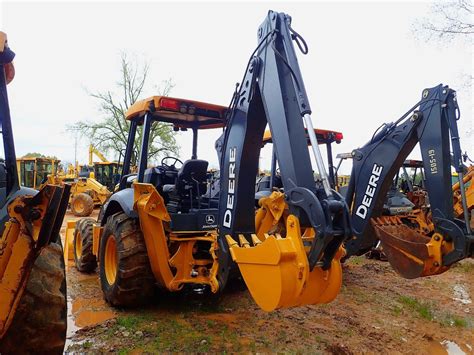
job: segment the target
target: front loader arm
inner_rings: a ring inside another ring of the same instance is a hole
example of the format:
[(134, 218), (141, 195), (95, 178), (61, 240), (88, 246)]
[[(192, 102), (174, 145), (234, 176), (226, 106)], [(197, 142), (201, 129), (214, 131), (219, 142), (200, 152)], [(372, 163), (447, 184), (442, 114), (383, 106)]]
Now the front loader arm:
[[(442, 259), (436, 273), (440, 271), (441, 266), (447, 267), (455, 262), (472, 255), (472, 236), (467, 221), (455, 220), (453, 214), (450, 146), (451, 142), (456, 169), (462, 175), (462, 161), (457, 124), (458, 108), (455, 91), (446, 86), (441, 85), (423, 91), (422, 100), (403, 117), (395, 123), (386, 125), (363, 147), (353, 151), (353, 167), (347, 197), (348, 204), (352, 206), (352, 222), (354, 237), (345, 244), (349, 255), (362, 254), (373, 246), (378, 236), (392, 255), (391, 265), (404, 276), (411, 278), (430, 274), (420, 260), (431, 257), (425, 246), (431, 241), (431, 236), (413, 235), (395, 218), (372, 219), (381, 216), (383, 203), (394, 176), (416, 144), (420, 145), (426, 179), (426, 187), (430, 200), (435, 230), (437, 237), (445, 241)], [(416, 268), (407, 261), (412, 256), (419, 259), (418, 266), (419, 273), (413, 272)], [(383, 232), (385, 224), (392, 232), (388, 234)], [(410, 235), (409, 240), (404, 240), (405, 234)], [(399, 252), (405, 256), (399, 257)], [(416, 256), (415, 248), (419, 251)]]
[[(220, 283), (225, 283), (231, 266), (230, 257), (237, 263), (250, 291), (259, 305), (266, 310), (304, 303), (317, 303), (330, 298), (317, 296), (319, 292), (310, 292), (312, 284), (322, 292), (330, 277), (321, 275), (333, 271), (334, 285), (340, 284), (339, 261), (341, 244), (350, 234), (350, 224), (347, 206), (341, 196), (330, 189), (328, 177), (320, 154), (310, 116), (311, 112), (292, 41), (296, 40), (303, 52), (307, 51), (303, 40), (291, 27), (291, 18), (286, 14), (270, 11), (258, 31), (258, 46), (248, 65), (238, 93), (234, 97), (225, 132), (219, 142), (221, 152), (221, 181), (219, 222), (220, 266)], [(287, 233), (286, 238), (276, 235), (260, 240), (255, 236), (254, 209), (255, 187), (262, 137), (268, 122), (280, 169), (286, 199), (291, 216), (287, 230), (297, 234)], [(311, 140), (314, 140), (313, 149), (324, 188), (317, 188), (312, 170), (303, 119)], [(314, 228), (317, 236), (303, 243), (300, 228), (295, 228), (295, 223), (303, 228)], [(268, 288), (270, 283), (275, 293), (272, 299), (258, 287)], [(257, 279), (268, 280), (269, 284), (258, 282), (254, 274), (256, 264), (258, 273), (269, 273)], [(290, 286), (282, 278), (285, 272), (284, 278), (300, 280)], [(337, 287), (329, 287), (334, 298), (338, 291)], [(289, 266), (287, 270), (284, 266), (285, 261)], [(236, 241), (240, 240), (241, 249)]]

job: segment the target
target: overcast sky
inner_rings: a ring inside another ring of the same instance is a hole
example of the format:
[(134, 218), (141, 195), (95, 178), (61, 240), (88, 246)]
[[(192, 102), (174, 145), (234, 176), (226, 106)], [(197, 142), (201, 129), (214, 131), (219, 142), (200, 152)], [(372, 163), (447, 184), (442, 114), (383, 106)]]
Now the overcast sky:
[[(422, 89), (444, 83), (456, 89), (464, 83), (463, 74), (472, 73), (472, 54), (470, 44), (460, 41), (452, 41), (443, 45), (416, 41), (411, 31), (413, 21), (428, 14), (430, 4), (426, 2), (311, 2), (247, 2), (235, 3), (199, 2), (147, 3), (132, 2), (36, 3), (2, 1), (0, 7), (0, 29), (7, 32), (10, 46), (17, 54), (15, 61), (17, 75), (8, 88), (18, 157), (33, 150), (48, 155), (56, 155), (64, 161), (74, 161), (74, 138), (66, 132), (66, 126), (80, 120), (101, 120), (98, 104), (85, 90), (98, 91), (113, 89), (119, 77), (119, 53), (123, 50), (151, 62), (150, 82), (144, 96), (155, 95), (154, 86), (171, 77), (176, 85), (171, 94), (180, 97), (228, 105), (236, 82), (241, 79), (249, 56), (256, 45), (256, 31), (269, 9), (285, 12), (292, 16), (294, 29), (304, 37), (309, 46), (309, 55), (298, 54), (303, 76), (313, 111), (314, 127), (338, 130), (344, 133), (343, 143), (335, 147), (335, 153), (349, 151), (365, 143), (380, 124), (395, 120), (420, 99)], [(472, 113), (472, 94), (465, 88), (458, 90), (461, 117), (462, 147), (473, 156)], [(217, 159), (213, 146), (220, 132), (200, 134), (199, 156), (217, 166)], [(183, 160), (191, 156), (190, 134), (180, 133), (178, 139)], [(79, 160), (86, 163), (88, 142), (86, 138), (79, 142)], [(268, 165), (269, 151), (262, 153), (262, 162)]]

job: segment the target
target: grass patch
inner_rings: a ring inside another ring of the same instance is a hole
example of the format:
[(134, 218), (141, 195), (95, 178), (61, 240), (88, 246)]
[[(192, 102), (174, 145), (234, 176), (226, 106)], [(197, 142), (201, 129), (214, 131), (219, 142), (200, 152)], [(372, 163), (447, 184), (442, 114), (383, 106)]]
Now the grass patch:
[(472, 326), (470, 321), (468, 319), (454, 315), (449, 313), (443, 314), (436, 314), (433, 310), (431, 305), (425, 302), (420, 301), (415, 298), (407, 296), (400, 296), (398, 299), (399, 303), (401, 303), (401, 307), (396, 304), (391, 310), (394, 315), (400, 315), (404, 309), (409, 310), (416, 313), (420, 317), (427, 320), (432, 321), (437, 321), (440, 325), (461, 328), (469, 328)]
[(468, 324), (466, 319), (457, 317), (454, 317), (453, 320), (453, 325), (457, 327), (466, 328), (467, 328)]
[(391, 313), (396, 316), (398, 316), (402, 313), (402, 309), (403, 310), (401, 306), (397, 305), (396, 305), (391, 308)]
[(470, 273), (474, 272), (474, 263), (473, 263), (468, 260), (465, 260), (467, 261), (457, 263), (451, 268), (455, 270), (455, 271), (463, 273)]
[(364, 256), (353, 256), (347, 260), (347, 264), (354, 265), (360, 265), (365, 263), (366, 259)]
[(443, 326), (453, 326), (459, 328), (469, 328), (469, 323), (467, 319), (460, 317), (459, 316), (450, 314), (446, 314), (442, 318), (440, 322)]
[(137, 325), (142, 321), (138, 318), (140, 317), (132, 316), (121, 316), (117, 318), (117, 325), (120, 327), (124, 327), (129, 330), (131, 330), (137, 327)]
[(88, 341), (85, 341), (82, 345), (84, 349), (89, 349), (91, 348), (93, 344), (92, 342), (87, 340)]
[(435, 319), (434, 318), (433, 312), (430, 305), (426, 303), (422, 302), (421, 302), (415, 298), (407, 296), (400, 296), (398, 300), (405, 308), (414, 312), (419, 316), (424, 319), (431, 321)]

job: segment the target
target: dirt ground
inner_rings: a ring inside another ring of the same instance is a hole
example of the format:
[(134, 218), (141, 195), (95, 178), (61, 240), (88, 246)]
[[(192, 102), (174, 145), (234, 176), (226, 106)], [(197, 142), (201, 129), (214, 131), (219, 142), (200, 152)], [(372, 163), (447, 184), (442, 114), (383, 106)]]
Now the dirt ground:
[[(103, 300), (97, 273), (80, 274), (70, 261), (68, 268), (69, 325), (66, 352), (114, 352), (118, 353), (189, 352), (329, 353), (340, 354), (368, 353), (453, 354), (474, 354), (474, 306), (472, 301), (474, 290), (474, 260), (465, 260), (442, 275), (413, 280), (405, 280), (392, 271), (388, 263), (367, 259), (363, 257), (354, 257), (345, 263), (343, 271), (343, 288), (335, 301), (326, 305), (308, 306), (266, 313), (257, 307), (246, 290), (241, 284), (228, 287), (220, 301), (209, 302), (184, 295), (158, 295), (150, 307), (139, 309), (118, 309), (108, 306)], [(65, 221), (74, 217), (67, 215)]]

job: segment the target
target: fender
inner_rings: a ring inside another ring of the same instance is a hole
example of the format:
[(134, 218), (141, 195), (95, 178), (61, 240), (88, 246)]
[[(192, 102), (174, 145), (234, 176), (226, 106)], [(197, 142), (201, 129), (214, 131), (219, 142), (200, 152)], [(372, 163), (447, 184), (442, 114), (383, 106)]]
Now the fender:
[(128, 217), (133, 218), (138, 218), (137, 212), (133, 209), (134, 201), (134, 192), (133, 188), (126, 188), (113, 194), (109, 199), (102, 207), (99, 214), (98, 219), (101, 223), (101, 226), (104, 226), (109, 216), (118, 212), (124, 212)]

